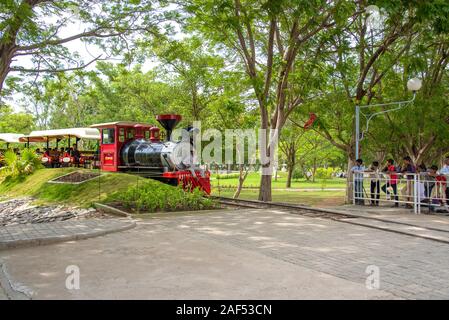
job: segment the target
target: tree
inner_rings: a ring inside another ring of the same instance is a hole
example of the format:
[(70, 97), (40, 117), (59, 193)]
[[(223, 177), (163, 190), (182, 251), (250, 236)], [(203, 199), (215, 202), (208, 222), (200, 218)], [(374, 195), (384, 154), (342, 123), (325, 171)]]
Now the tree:
[(4, 106), (0, 105), (0, 132), (7, 133), (29, 133), (32, 129), (34, 125), (33, 117), (29, 114), (24, 112), (14, 113), (11, 107), (3, 105)]
[[(141, 37), (158, 35), (161, 22), (169, 18), (166, 10), (149, 0), (112, 0), (108, 1), (96, 0), (62, 1), (40, 0), (5, 0), (0, 3), (0, 95), (1, 97), (6, 77), (12, 72), (19, 72), (23, 74), (34, 73), (52, 73), (64, 70), (77, 70), (88, 66), (96, 61), (125, 52), (124, 57), (130, 59), (133, 54), (136, 32)], [(108, 53), (93, 57), (89, 62), (83, 62), (77, 53), (69, 52), (65, 44), (79, 39), (86, 43), (95, 44), (108, 49)], [(23, 57), (32, 62), (31, 66), (17, 64), (16, 60)], [(73, 23), (74, 19), (85, 26), (84, 30), (71, 32), (77, 29)], [(12, 76), (8, 85), (13, 86), (18, 79)], [(67, 32), (71, 35), (60, 37)]]
[[(254, 112), (246, 109), (244, 103), (242, 103), (239, 95), (244, 89), (240, 86), (236, 85), (235, 81), (225, 82), (223, 95), (219, 96), (211, 105), (211, 113), (207, 120), (209, 127), (216, 128), (240, 129), (243, 135), (236, 134), (236, 140), (233, 139), (232, 146), (224, 145), (223, 151), (229, 148), (233, 151), (233, 156), (235, 159), (240, 158), (238, 166), (239, 174), (239, 179), (237, 187), (234, 193), (233, 198), (239, 197), (245, 181), (252, 166), (255, 162), (254, 155), (248, 153), (248, 150), (245, 145), (244, 129), (253, 129), (257, 124), (257, 118)], [(243, 155), (239, 152), (243, 149)], [(255, 141), (246, 141), (250, 143)], [(223, 129), (220, 130), (225, 133)]]
[(116, 65), (101, 62), (98, 66), (98, 73), (89, 77), (93, 85), (86, 95), (89, 99), (90, 103), (94, 105), (96, 110), (95, 121), (101, 122), (105, 122), (113, 120), (126, 120), (133, 121), (154, 122), (157, 114), (164, 113), (177, 112), (179, 107), (174, 101), (176, 97), (173, 95), (172, 88), (169, 84), (162, 82), (154, 71), (143, 72), (140, 65), (137, 65), (133, 68), (129, 68), (122, 64)]
[[(319, 55), (320, 45), (311, 46), (318, 38), (320, 32), (333, 26), (342, 19), (335, 18), (340, 14), (347, 15), (351, 3), (342, 1), (329, 2), (325, 1), (282, 1), (230, 0), (217, 2), (212, 0), (189, 0), (185, 8), (191, 15), (190, 23), (210, 39), (225, 46), (231, 52), (230, 61), (238, 61), (243, 64), (246, 74), (252, 85), (253, 92), (259, 108), (261, 124), (260, 128), (267, 131), (266, 143), (265, 147), (269, 161), (263, 165), (264, 173), (261, 177), (259, 200), (266, 201), (271, 201), (271, 180), (274, 155), (274, 143), (277, 139), (278, 135), (290, 113), (304, 101), (304, 92), (301, 87), (297, 88), (292, 80), (295, 74), (300, 74), (302, 70), (300, 62), (308, 61), (305, 57), (310, 58), (307, 54), (312, 52), (315, 56)], [(268, 129), (272, 129), (275, 133), (269, 133)]]
[(201, 120), (207, 117), (207, 109), (211, 102), (219, 96), (222, 92), (222, 81), (226, 80), (221, 76), (223, 65), (224, 67), (223, 58), (209, 52), (210, 50), (201, 38), (195, 36), (181, 40), (172, 40), (168, 39), (154, 43), (150, 43), (151, 48), (155, 53), (161, 64), (159, 73), (166, 82), (170, 83), (180, 106), (184, 111), (188, 111), (189, 115), (194, 120)]
[(321, 166), (330, 166), (341, 163), (342, 152), (328, 141), (313, 130), (304, 130), (292, 115), (283, 130), (279, 144), (280, 150), (285, 157), (287, 166), (287, 177), (286, 188), (290, 188), (294, 170), (298, 164), (306, 178), (309, 179), (308, 173), (311, 173), (312, 182), (315, 182), (316, 170)]
[(285, 156), (287, 168), (287, 175), (286, 188), (290, 188), (293, 175), (297, 162), (297, 157), (298, 149), (303, 147), (300, 143), (301, 138), (306, 131), (298, 127), (290, 124), (285, 126), (284, 126), (281, 137), (279, 143), (279, 148), (282, 154)]
[[(380, 19), (376, 25), (369, 25), (371, 13), (367, 11), (368, 5), (367, 1), (358, 1), (357, 6), (359, 11), (364, 13), (346, 27), (342, 28), (336, 28), (324, 51), (322, 64), (325, 71), (321, 88), (324, 94), (313, 101), (308, 101), (310, 110), (315, 112), (319, 115), (322, 125), (315, 130), (338, 148), (347, 154), (349, 168), (353, 165), (355, 155), (354, 106), (368, 104), (402, 100), (406, 99), (406, 81), (418, 71), (401, 65), (401, 59), (411, 56), (412, 49), (420, 42), (423, 35), (444, 33), (447, 37), (449, 26), (445, 13), (449, 10), (449, 6), (441, 1), (410, 2), (404, 1), (391, 2), (383, 1), (374, 1), (382, 9)], [(390, 124), (382, 128), (380, 135), (391, 141), (396, 134)], [(403, 70), (401, 81), (387, 84), (387, 77), (399, 71)], [(348, 182), (347, 195), (347, 201), (351, 200), (351, 186)], [(363, 148), (367, 151), (366, 144), (362, 144)], [(400, 94), (392, 94), (393, 90)], [(351, 176), (349, 171), (349, 181)], [(383, 145), (379, 142), (378, 146)]]

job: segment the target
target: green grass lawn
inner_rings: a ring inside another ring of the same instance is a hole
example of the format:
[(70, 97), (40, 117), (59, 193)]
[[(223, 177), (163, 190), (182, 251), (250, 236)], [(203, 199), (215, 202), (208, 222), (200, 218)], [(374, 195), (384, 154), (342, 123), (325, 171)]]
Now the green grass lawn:
[(103, 201), (108, 197), (128, 189), (128, 187), (137, 183), (137, 176), (120, 173), (112, 173), (104, 174), (99, 178), (94, 179), (78, 185), (46, 183), (50, 180), (62, 175), (77, 170), (74, 168), (58, 168), (56, 169), (40, 169), (32, 175), (25, 177), (25, 179), (18, 181), (3, 181), (0, 185), (0, 197), (4, 199), (26, 196), (31, 196), (36, 198), (38, 204), (47, 203), (57, 203), (88, 207), (94, 202)]
[[(345, 190), (339, 191), (296, 191), (273, 189), (272, 192), (272, 201), (277, 202), (283, 202), (323, 207), (329, 207), (343, 205), (345, 200)], [(255, 189), (243, 189), (239, 198), (243, 199), (256, 200), (258, 199), (258, 194), (259, 190)], [(212, 194), (217, 196), (232, 197), (236, 189), (220, 189), (214, 188)]]
[[(338, 178), (333, 178), (326, 180), (318, 179), (317, 178), (315, 182), (309, 181), (305, 179), (293, 180), (291, 188), (296, 189), (313, 189), (334, 188), (345, 189), (346, 183), (346, 179)], [(218, 185), (221, 187), (236, 187), (238, 184), (238, 176), (236, 177), (237, 174), (231, 174), (229, 179), (224, 175), (220, 175), (220, 179), (217, 179), (217, 174), (211, 174), (211, 182), (212, 186), (217, 187)], [(253, 173), (249, 173), (244, 183), (244, 188), (259, 188), (260, 182), (260, 174), (252, 172)], [(272, 180), (272, 189), (286, 189), (287, 172), (279, 172), (277, 181)]]
[[(146, 180), (133, 175), (121, 173), (108, 173), (92, 180), (78, 185), (46, 183), (50, 180), (76, 170), (75, 168), (59, 168), (57, 169), (42, 169), (20, 181), (0, 181), (0, 200), (5, 199), (24, 196), (31, 196), (37, 199), (37, 203), (57, 203), (88, 207), (94, 202), (109, 200), (131, 187)], [(325, 185), (320, 181), (314, 183), (301, 180), (293, 183), (291, 190), (285, 188), (285, 173), (282, 173), (277, 182), (273, 182), (273, 201), (280, 202), (288, 202), (318, 206), (336, 206), (344, 203), (345, 187), (345, 179), (334, 179), (327, 181)], [(237, 183), (237, 178), (230, 179), (220, 179), (220, 188), (218, 188), (217, 180), (212, 180), (212, 194), (230, 197), (234, 194)], [(241, 199), (258, 199), (259, 174), (253, 173), (248, 176), (246, 183), (247, 188), (251, 186), (256, 189), (243, 189), (241, 193)], [(322, 191), (321, 188), (337, 188), (342, 189), (337, 191)], [(301, 189), (317, 189), (313, 191), (301, 191)], [(225, 185), (231, 186), (229, 188), (223, 187)]]

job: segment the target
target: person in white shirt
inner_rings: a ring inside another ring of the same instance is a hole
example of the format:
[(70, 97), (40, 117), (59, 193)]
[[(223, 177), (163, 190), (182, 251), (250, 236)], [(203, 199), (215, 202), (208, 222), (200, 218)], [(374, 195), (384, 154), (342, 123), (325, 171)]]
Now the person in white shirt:
[(356, 165), (351, 168), (351, 171), (353, 175), (355, 192), (355, 204), (360, 205), (364, 205), (363, 192), (363, 173), (366, 169), (363, 165), (363, 160), (361, 159), (357, 159), (356, 161)]
[(444, 165), (441, 169), (439, 173), (442, 174), (449, 175), (449, 157), (446, 157), (444, 161)]

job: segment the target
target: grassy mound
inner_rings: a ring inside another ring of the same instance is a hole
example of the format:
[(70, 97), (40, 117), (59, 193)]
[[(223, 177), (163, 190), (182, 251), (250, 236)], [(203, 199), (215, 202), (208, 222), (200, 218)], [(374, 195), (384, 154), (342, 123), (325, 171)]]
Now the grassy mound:
[(213, 209), (216, 205), (214, 201), (203, 197), (203, 193), (197, 189), (192, 192), (186, 192), (180, 187), (175, 187), (153, 180), (149, 179), (141, 182), (137, 185), (131, 187), (125, 192), (111, 196), (110, 198), (112, 201), (116, 201), (126, 208), (134, 210), (138, 212), (178, 211)]
[(0, 183), (0, 197), (7, 198), (11, 198), (25, 196), (31, 196), (37, 199), (37, 203), (59, 203), (85, 207), (89, 206), (94, 202), (103, 201), (107, 198), (119, 193), (124, 192), (131, 186), (136, 183), (137, 177), (132, 175), (117, 173), (103, 175), (99, 178), (94, 179), (78, 185), (68, 184), (59, 184), (47, 183), (48, 181), (63, 175), (78, 170), (74, 168), (59, 168), (55, 169), (43, 169), (37, 170), (34, 174), (14, 179), (6, 179)]
[(58, 168), (56, 169), (41, 169), (30, 175), (13, 179), (9, 178), (0, 182), (0, 200), (4, 199), (28, 196), (36, 198), (38, 203), (55, 203), (86, 207), (90, 206), (95, 202), (120, 202), (123, 206), (141, 211), (153, 212), (161, 211), (200, 210), (214, 207), (213, 201), (202, 197), (202, 193), (198, 191), (191, 193), (185, 192), (180, 188), (171, 186), (157, 181), (123, 173), (109, 173), (80, 184), (63, 184), (47, 183), (51, 180), (79, 169), (71, 168)]

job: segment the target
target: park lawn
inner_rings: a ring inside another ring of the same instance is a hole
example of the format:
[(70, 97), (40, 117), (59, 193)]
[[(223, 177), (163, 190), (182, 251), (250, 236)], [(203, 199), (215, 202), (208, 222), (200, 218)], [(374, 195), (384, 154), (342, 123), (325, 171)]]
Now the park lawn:
[[(277, 202), (283, 202), (308, 205), (318, 207), (330, 207), (343, 205), (345, 201), (345, 190), (337, 191), (296, 191), (273, 189), (272, 192), (272, 201)], [(258, 196), (259, 190), (255, 189), (242, 189), (240, 196), (241, 199), (257, 200)], [(213, 195), (217, 196), (219, 195), (225, 197), (232, 197), (236, 189), (220, 189), (219, 193), (217, 189), (213, 189)]]
[(85, 207), (91, 206), (93, 202), (103, 201), (107, 198), (112, 198), (115, 194), (125, 191), (132, 185), (137, 183), (137, 176), (120, 173), (112, 173), (104, 174), (99, 178), (94, 179), (78, 185), (64, 184), (58, 184), (46, 183), (50, 180), (76, 170), (75, 168), (58, 168), (54, 169), (41, 169), (19, 181), (3, 181), (0, 185), (0, 199), (6, 199), (27, 196), (35, 197), (38, 204), (53, 203), (69, 204), (71, 205)]
[[(333, 178), (325, 180), (317, 178), (315, 182), (305, 180), (307, 179), (292, 180), (292, 184), (291, 188), (296, 189), (315, 189), (332, 188), (345, 189), (346, 185), (346, 179), (340, 178)], [(226, 178), (226, 175), (220, 175), (220, 179), (218, 179), (216, 174), (211, 174), (211, 182), (212, 186), (217, 187), (218, 185), (221, 187), (236, 187), (238, 184), (238, 173), (233, 173), (229, 175), (232, 178)], [(249, 173), (244, 183), (244, 188), (259, 188), (260, 184), (260, 174), (257, 172)], [(272, 180), (272, 189), (286, 189), (287, 172), (279, 172), (277, 181)]]
[[(123, 173), (108, 173), (92, 180), (78, 185), (62, 184), (52, 184), (47, 182), (57, 177), (78, 170), (74, 168), (59, 168), (55, 169), (41, 169), (19, 181), (0, 181), (0, 200), (18, 197), (29, 196), (35, 197), (38, 204), (55, 203), (86, 207), (90, 206), (95, 202), (102, 202), (109, 201), (138, 183), (142, 183), (146, 179)], [(289, 202), (317, 206), (336, 206), (344, 203), (344, 180), (333, 179), (327, 184), (325, 188), (341, 188), (342, 190), (335, 191), (319, 190), (323, 187), (321, 183), (301, 182), (292, 187), (297, 188), (318, 189), (314, 191), (287, 190), (283, 184), (280, 189), (276, 189), (283, 180), (273, 183), (273, 201), (280, 202)], [(215, 185), (212, 189), (212, 194), (230, 197), (234, 195), (235, 187), (225, 189), (220, 183), (220, 193)], [(254, 189), (243, 189), (241, 195), (242, 199), (258, 199), (258, 187)], [(255, 173), (248, 177), (250, 181), (258, 181), (259, 175)], [(227, 181), (234, 180), (236, 185), (237, 179), (223, 179)]]

